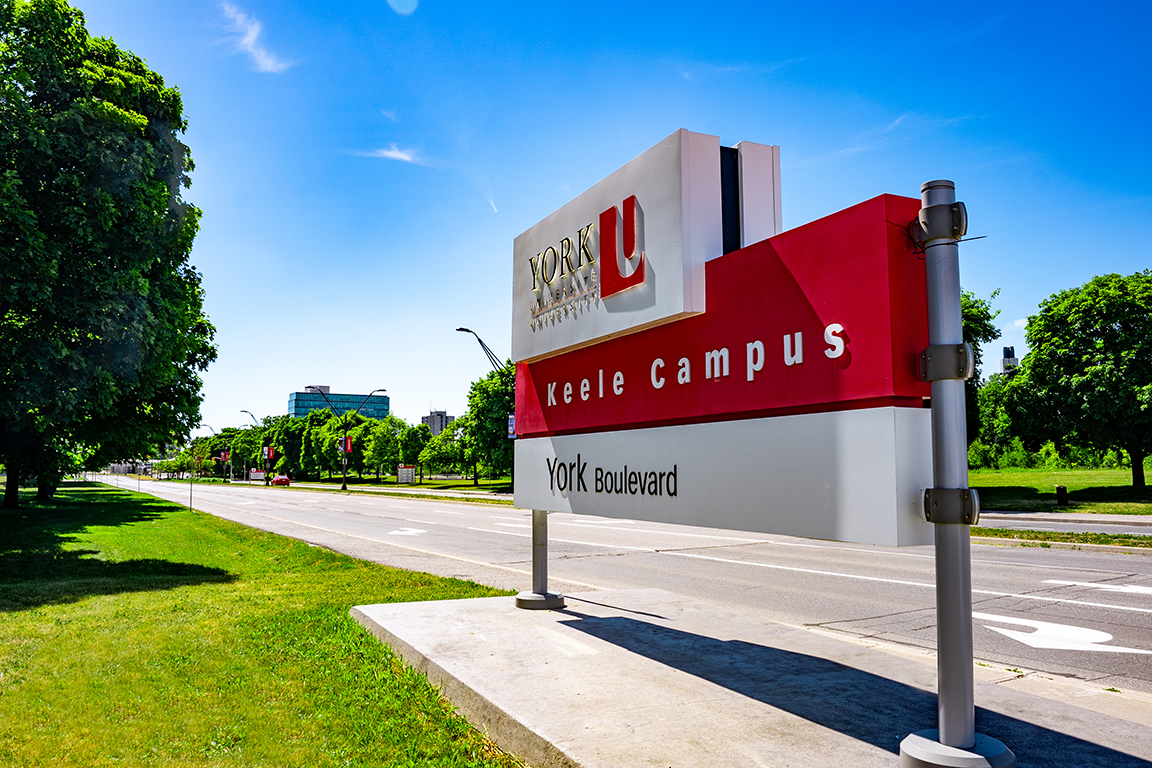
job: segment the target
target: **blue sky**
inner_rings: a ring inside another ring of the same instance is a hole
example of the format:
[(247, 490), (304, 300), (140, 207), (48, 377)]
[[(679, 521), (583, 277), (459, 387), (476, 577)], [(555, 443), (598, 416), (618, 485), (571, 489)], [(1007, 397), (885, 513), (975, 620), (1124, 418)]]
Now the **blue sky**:
[(463, 413), (468, 385), (489, 368), (473, 338), (453, 331), (462, 324), (476, 330), (502, 359), (510, 353), (512, 240), (515, 236), (678, 127), (719, 136), (726, 146), (744, 140), (781, 145), (783, 225), (794, 227), (884, 192), (918, 197), (921, 181), (951, 177), (969, 210), (970, 234), (989, 237), (962, 246), (962, 283), (984, 298), (997, 288), (1003, 339), (986, 352), (986, 373), (997, 369), (1000, 345), (1023, 347), (1023, 320), (1050, 294), (1108, 272), (1130, 273), (1152, 266), (1149, 120), (1152, 68), (1143, 44), (1152, 14), (1149, 4), (931, 3), (453, 3), (419, 0), (330, 3), (256, 0), (77, 0), (92, 34), (113, 37), (181, 90), (190, 127), (185, 137), (197, 164), (188, 198), (205, 211), (192, 259), (205, 278), (208, 312), (218, 331), (219, 359), (205, 374), (203, 419), (216, 429), (244, 423), (243, 408), (260, 415), (285, 413), (288, 393), (314, 383), (349, 393), (387, 387), (395, 414), (414, 422), (431, 407)]

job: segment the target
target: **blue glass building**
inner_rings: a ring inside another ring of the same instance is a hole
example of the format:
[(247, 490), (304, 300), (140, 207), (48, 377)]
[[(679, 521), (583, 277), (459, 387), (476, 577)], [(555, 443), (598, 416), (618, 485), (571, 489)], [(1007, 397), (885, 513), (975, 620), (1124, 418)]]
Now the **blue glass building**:
[(288, 415), (303, 417), (313, 410), (334, 407), (337, 415), (347, 412), (351, 412), (364, 402), (358, 413), (364, 416), (375, 419), (383, 419), (390, 414), (390, 398), (386, 395), (373, 395), (365, 402), (365, 394), (344, 394), (327, 392), (328, 387), (323, 387), (331, 406), (320, 393), (313, 391), (302, 391), (290, 393), (288, 404)]

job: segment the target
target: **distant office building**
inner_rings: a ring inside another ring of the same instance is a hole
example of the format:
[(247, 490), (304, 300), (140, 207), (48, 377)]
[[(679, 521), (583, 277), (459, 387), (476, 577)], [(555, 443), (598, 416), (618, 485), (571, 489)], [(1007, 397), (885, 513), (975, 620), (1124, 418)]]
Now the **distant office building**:
[(1003, 357), (1001, 361), (1001, 372), (1004, 373), (1019, 366), (1019, 361), (1015, 356), (1014, 347), (1009, 346), (1007, 347), (1003, 347)]
[(451, 423), (455, 420), (455, 417), (447, 415), (445, 411), (431, 411), (429, 415), (421, 418), (421, 422), (428, 425), (432, 436), (436, 436)]
[(353, 411), (364, 402), (358, 413), (368, 418), (383, 419), (390, 414), (390, 398), (386, 395), (373, 395), (365, 401), (365, 394), (348, 394), (332, 393), (329, 386), (317, 385), (310, 385), (303, 391), (289, 393), (288, 414), (297, 417), (303, 417), (313, 410), (332, 408), (337, 415)]

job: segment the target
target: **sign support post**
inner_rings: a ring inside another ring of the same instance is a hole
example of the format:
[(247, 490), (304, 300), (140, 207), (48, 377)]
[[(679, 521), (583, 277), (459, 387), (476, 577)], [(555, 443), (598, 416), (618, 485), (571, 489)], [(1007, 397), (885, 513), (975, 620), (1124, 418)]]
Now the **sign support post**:
[(938, 728), (912, 734), (901, 741), (900, 768), (925, 768), (932, 765), (959, 768), (1009, 768), (1015, 765), (1015, 756), (1002, 742), (975, 732), (970, 539), (969, 526), (978, 521), (979, 508), (978, 495), (968, 487), (964, 382), (973, 372), (972, 350), (963, 341), (958, 242), (966, 232), (967, 218), (963, 203), (956, 203), (954, 182), (940, 179), (922, 184), (922, 208), (914, 227), (925, 254), (930, 345), (921, 356), (921, 378), (931, 382), (931, 405), (934, 487), (925, 491), (924, 506), (926, 518), (934, 524), (937, 612), (938, 700)]
[(548, 556), (547, 543), (548, 539), (547, 510), (533, 509), (532, 514), (532, 576), (533, 592), (520, 592), (516, 597), (516, 607), (528, 609), (558, 609), (566, 607), (563, 594), (547, 592), (547, 560)]

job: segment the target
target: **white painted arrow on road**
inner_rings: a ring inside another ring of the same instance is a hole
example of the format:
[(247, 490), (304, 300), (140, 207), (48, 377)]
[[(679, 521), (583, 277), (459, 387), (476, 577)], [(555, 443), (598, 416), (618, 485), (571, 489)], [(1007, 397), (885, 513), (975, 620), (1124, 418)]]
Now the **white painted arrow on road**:
[(411, 528), (404, 528), (391, 531), (386, 535), (415, 536), (427, 532), (426, 530)]
[(1047, 580), (1042, 583), (1070, 586), (1075, 586), (1098, 589), (1111, 592), (1152, 595), (1152, 586), (1132, 585), (1126, 585), (1106, 583), (1095, 583), (1057, 580)]
[(986, 628), (1035, 648), (1044, 649), (1143, 654), (1152, 654), (1152, 651), (1125, 647), (1101, 645), (1114, 639), (1111, 634), (1097, 630), (1067, 625), (973, 612), (973, 618), (982, 621), (988, 621), (1032, 627), (1035, 631), (1027, 632), (984, 625)]

